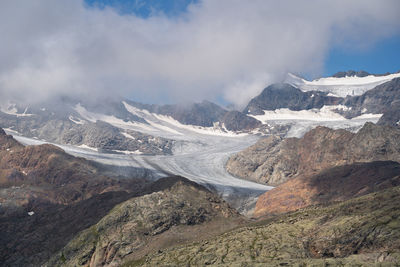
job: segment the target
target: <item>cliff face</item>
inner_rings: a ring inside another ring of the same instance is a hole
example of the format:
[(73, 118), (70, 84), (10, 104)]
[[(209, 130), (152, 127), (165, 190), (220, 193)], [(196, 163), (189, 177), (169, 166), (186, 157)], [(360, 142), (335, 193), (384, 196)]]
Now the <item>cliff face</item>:
[(311, 175), (327, 168), (357, 162), (366, 162), (387, 160), (400, 161), (400, 130), (393, 127), (375, 125), (371, 123), (367, 123), (360, 131), (355, 134), (344, 130), (334, 130), (324, 127), (318, 127), (308, 132), (302, 139), (294, 138), (282, 139), (278, 137), (270, 137), (261, 140), (249, 148), (231, 157), (228, 161), (226, 167), (229, 172), (238, 177), (272, 185), (278, 185), (290, 179), (299, 175)]
[[(49, 261), (48, 266), (116, 266), (128, 258), (139, 258), (148, 253), (156, 251), (162, 248), (190, 240), (197, 239), (196, 234), (203, 237), (208, 236), (207, 232), (220, 231), (232, 227), (232, 220), (240, 217), (237, 212), (232, 209), (223, 201), (201, 186), (180, 177), (163, 178), (151, 186), (152, 193), (143, 196), (130, 199), (117, 206), (96, 224), (81, 233), (74, 239), (54, 257)], [(219, 230), (214, 230), (216, 224)], [(202, 229), (201, 225), (208, 225)]]
[(291, 110), (303, 110), (315, 108), (320, 108), (326, 105), (335, 105), (340, 103), (343, 99), (341, 98), (328, 96), (327, 93), (316, 91), (304, 92), (288, 84), (273, 84), (264, 89), (262, 93), (256, 97), (252, 99), (244, 110), (244, 113), (248, 113), (254, 115), (260, 115), (264, 114), (263, 110), (273, 110), (283, 108), (287, 108)]

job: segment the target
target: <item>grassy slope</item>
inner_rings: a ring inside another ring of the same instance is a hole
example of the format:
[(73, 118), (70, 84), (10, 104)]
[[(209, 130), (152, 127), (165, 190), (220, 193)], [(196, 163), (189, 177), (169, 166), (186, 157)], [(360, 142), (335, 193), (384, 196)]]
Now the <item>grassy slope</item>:
[(184, 246), (175, 247), (146, 257), (138, 261), (127, 262), (124, 266), (202, 266), (206, 265), (235, 266), (324, 266), (330, 264), (334, 266), (395, 266), (400, 264), (400, 186), (328, 206), (317, 206), (309, 207), (299, 211), (260, 221), (253, 225), (226, 233), (209, 240)]

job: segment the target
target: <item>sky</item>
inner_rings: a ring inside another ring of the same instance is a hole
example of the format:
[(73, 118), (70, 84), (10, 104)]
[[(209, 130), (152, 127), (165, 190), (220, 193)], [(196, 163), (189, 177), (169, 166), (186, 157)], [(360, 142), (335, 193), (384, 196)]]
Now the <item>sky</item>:
[(400, 70), (400, 19), (398, 15), (400, 1), (396, 0), (254, 0), (248, 1), (234, 0), (73, 0), (5, 0), (0, 2), (0, 33), (3, 37), (0, 46), (0, 99), (34, 102), (61, 95), (68, 95), (76, 97), (99, 98), (120, 96), (148, 103), (173, 103), (208, 100), (235, 104), (239, 109), (269, 84), (282, 81), (288, 71), (310, 78), (330, 75), (342, 70), (365, 70), (372, 73), (394, 72)]

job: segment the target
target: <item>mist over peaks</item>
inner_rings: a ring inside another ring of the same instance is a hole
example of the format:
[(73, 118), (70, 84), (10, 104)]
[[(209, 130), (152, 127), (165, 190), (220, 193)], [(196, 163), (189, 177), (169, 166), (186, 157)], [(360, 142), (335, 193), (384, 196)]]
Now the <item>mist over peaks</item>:
[(119, 96), (137, 100), (146, 99), (155, 102), (176, 102), (214, 100), (221, 97), (241, 108), (268, 84), (281, 80), (287, 72), (315, 74), (321, 73), (326, 55), (332, 46), (345, 45), (365, 47), (383, 38), (399, 33), (400, 19), (397, 13), (400, 8), (400, 2), (396, 0), (312, 1), (307, 0), (291, 1), (256, 0), (252, 1), (226, 0), (217, 1), (205, 0), (189, 5), (187, 11), (176, 16), (167, 16), (162, 13), (151, 14), (145, 18), (132, 14), (122, 14), (112, 7), (98, 8), (86, 5), (83, 0), (59, 1), (46, 0), (28, 1), (3, 1), (0, 10), (0, 34), (4, 37), (0, 46), (0, 97), (4, 99), (14, 99), (33, 102), (60, 95), (88, 98)]

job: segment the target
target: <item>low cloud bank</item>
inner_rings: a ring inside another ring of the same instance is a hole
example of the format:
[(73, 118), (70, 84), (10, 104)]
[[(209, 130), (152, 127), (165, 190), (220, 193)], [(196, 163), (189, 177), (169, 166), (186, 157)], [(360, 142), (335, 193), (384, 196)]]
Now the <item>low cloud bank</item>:
[(289, 1), (257, 0), (248, 1), (234, 0), (204, 0), (188, 6), (187, 11), (177, 16), (166, 16), (159, 12), (145, 18), (129, 14), (122, 14), (111, 8), (100, 9), (87, 6), (82, 0), (57, 1), (51, 0), (12, 0), (0, 3), (0, 33), (3, 37), (0, 46), (0, 98), (5, 99), (36, 101), (59, 95), (69, 95), (79, 97), (103, 97), (119, 95), (135, 99), (151, 99), (155, 102), (170, 102), (199, 101), (203, 99), (216, 99), (221, 96), (240, 107), (246, 104), (249, 99), (261, 91), (265, 85), (282, 79), (286, 72), (298, 72), (310, 74), (320, 74), (326, 57), (331, 46), (348, 46), (354, 49), (364, 49), (378, 40), (399, 34), (400, 24), (400, 0), (340, 0), (336, 1), (306, 0)]

